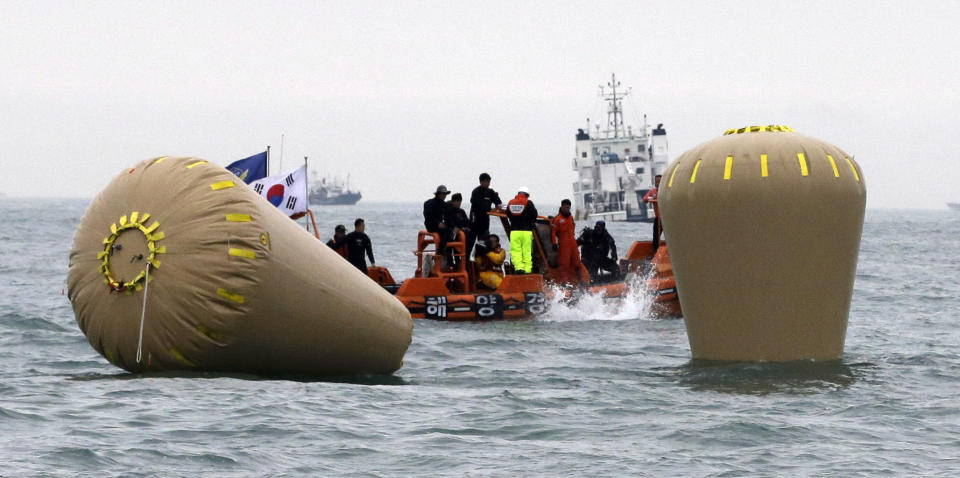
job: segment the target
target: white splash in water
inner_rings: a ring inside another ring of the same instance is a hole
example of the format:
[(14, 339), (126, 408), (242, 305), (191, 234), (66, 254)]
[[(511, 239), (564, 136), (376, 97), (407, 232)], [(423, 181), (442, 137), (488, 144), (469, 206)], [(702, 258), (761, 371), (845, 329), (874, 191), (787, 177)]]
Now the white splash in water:
[(655, 295), (646, 290), (645, 283), (648, 277), (633, 276), (627, 279), (628, 291), (625, 296), (617, 298), (606, 298), (603, 293), (591, 294), (584, 293), (574, 300), (563, 299), (565, 290), (555, 285), (553, 289), (553, 297), (549, 300), (549, 310), (537, 319), (549, 322), (604, 320), (610, 321), (642, 319), (653, 319), (652, 306)]

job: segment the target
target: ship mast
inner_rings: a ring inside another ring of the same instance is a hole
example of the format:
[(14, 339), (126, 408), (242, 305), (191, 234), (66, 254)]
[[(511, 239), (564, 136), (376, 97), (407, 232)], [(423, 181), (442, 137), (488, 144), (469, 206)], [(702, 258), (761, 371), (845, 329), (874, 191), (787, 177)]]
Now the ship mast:
[[(611, 81), (607, 83), (606, 87), (610, 88), (611, 93), (604, 93), (605, 87), (600, 84), (600, 96), (608, 102), (608, 128), (613, 128), (605, 131), (607, 138), (612, 130), (613, 138), (617, 138), (621, 135), (621, 131), (624, 127), (622, 107), (622, 99), (631, 93), (629, 86), (624, 92), (622, 89), (618, 96), (617, 88), (621, 85), (615, 78), (615, 74), (611, 74)], [(625, 131), (623, 136), (626, 136)]]

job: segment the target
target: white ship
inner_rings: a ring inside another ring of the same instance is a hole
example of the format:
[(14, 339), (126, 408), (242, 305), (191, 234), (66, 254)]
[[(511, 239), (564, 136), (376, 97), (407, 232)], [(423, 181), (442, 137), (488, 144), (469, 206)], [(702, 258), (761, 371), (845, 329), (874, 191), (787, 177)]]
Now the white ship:
[(669, 162), (667, 137), (662, 122), (655, 128), (647, 127), (645, 114), (643, 125), (638, 129), (625, 125), (623, 118), (622, 99), (632, 91), (621, 87), (614, 74), (606, 86), (600, 85), (600, 96), (608, 103), (606, 129), (601, 130), (601, 125), (597, 122), (591, 132), (589, 118), (587, 122), (587, 129), (578, 129), (576, 136), (576, 155), (571, 166), (578, 174), (578, 179), (573, 185), (576, 219), (616, 221), (637, 221), (652, 222), (654, 218), (652, 205), (642, 203), (642, 197), (653, 187), (655, 175), (663, 173)]

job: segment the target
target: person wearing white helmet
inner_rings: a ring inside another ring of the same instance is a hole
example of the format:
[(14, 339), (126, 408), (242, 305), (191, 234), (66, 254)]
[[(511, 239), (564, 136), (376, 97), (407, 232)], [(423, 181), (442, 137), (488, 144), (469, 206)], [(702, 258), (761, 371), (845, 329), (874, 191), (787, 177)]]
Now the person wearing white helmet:
[(506, 213), (511, 226), (510, 239), (510, 252), (514, 270), (521, 273), (532, 273), (532, 248), (533, 232), (538, 214), (533, 202), (529, 200), (529, 189), (525, 186), (518, 189), (517, 195), (507, 203)]

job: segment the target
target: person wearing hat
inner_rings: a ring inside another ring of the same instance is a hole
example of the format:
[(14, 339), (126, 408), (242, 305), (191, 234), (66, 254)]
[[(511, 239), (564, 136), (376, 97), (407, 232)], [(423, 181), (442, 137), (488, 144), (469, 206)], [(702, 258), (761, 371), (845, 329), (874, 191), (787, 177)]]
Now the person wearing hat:
[(445, 197), (449, 194), (449, 190), (443, 185), (439, 185), (434, 193), (434, 197), (426, 201), (423, 206), (424, 225), (427, 231), (433, 233), (441, 233), (442, 237), (446, 231), (446, 225), (444, 222), (444, 217), (446, 209)]
[(346, 230), (345, 226), (341, 224), (336, 226), (334, 236), (325, 244), (345, 258), (347, 257), (347, 251), (345, 239), (346, 234)]
[(510, 235), (510, 255), (515, 271), (522, 273), (532, 273), (532, 248), (533, 232), (538, 214), (534, 203), (529, 200), (529, 189), (522, 186), (515, 197), (508, 202), (506, 214), (510, 223), (511, 230)]
[(445, 199), (449, 192), (445, 185), (440, 185), (435, 189), (434, 197), (426, 201), (423, 206), (424, 225), (426, 230), (429, 232), (438, 234), (439, 242), (436, 247), (438, 254), (445, 252), (446, 244), (451, 238), (451, 234), (452, 228), (445, 223), (445, 217), (447, 206)]

